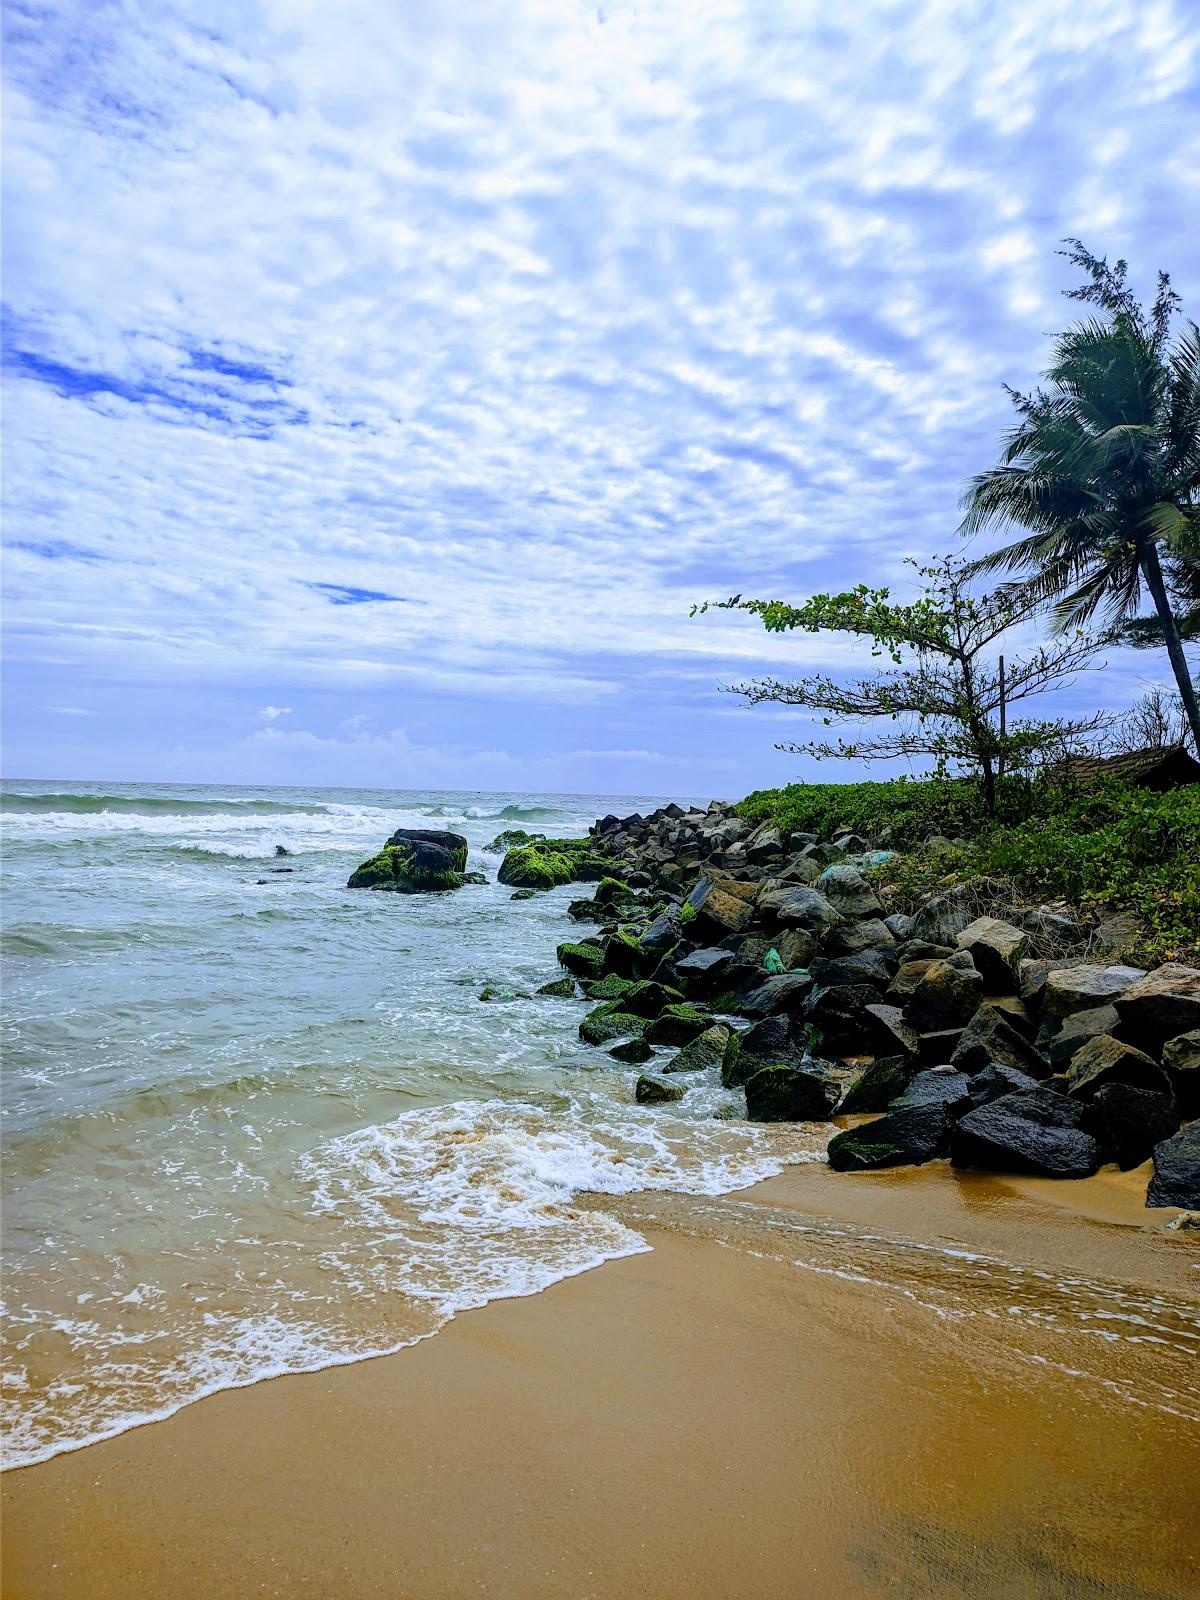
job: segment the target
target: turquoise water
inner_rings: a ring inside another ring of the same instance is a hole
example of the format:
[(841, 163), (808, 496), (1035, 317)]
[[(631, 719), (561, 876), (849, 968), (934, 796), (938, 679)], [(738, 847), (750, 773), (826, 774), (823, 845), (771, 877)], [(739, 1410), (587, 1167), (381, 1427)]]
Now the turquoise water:
[[(579, 1192), (729, 1191), (816, 1152), (811, 1131), (747, 1126), (739, 1097), (700, 1074), (678, 1106), (649, 1110), (632, 1103), (636, 1074), (577, 1040), (585, 1003), (536, 998), (480, 1003), (484, 983), (528, 993), (557, 974), (554, 945), (581, 929), (565, 915), (577, 887), (514, 903), (482, 846), (507, 826), (578, 835), (601, 813), (653, 807), (653, 798), (10, 782), (3, 790), (5, 1015), (3, 1081), (6, 1465), (25, 1464), (164, 1415), (212, 1390), (378, 1354), (436, 1332), (456, 1311), (502, 1295), (523, 1294), (645, 1245), (613, 1215), (572, 1205)], [(346, 891), (349, 871), (403, 824), (450, 827), (465, 833), (490, 883), (447, 895), (403, 897)]]

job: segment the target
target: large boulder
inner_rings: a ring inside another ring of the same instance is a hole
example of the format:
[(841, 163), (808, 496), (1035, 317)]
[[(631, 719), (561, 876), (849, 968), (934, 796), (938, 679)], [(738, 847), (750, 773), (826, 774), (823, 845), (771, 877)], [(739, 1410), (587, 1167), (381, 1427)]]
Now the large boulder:
[(659, 951), (648, 950), (643, 946), (639, 934), (631, 927), (621, 927), (607, 939), (604, 946), (604, 972), (631, 979), (651, 975), (662, 962)]
[(1034, 1089), (1017, 1091), (973, 1110), (963, 1116), (951, 1134), (950, 1153), (954, 1165), (1066, 1178), (1089, 1176), (1101, 1166), (1105, 1154), (1096, 1139), (1082, 1130), (1083, 1107), (1040, 1085)]
[(686, 1088), (684, 1084), (644, 1074), (639, 1076), (635, 1088), (635, 1098), (638, 1104), (656, 1104), (677, 1101), (683, 1098)]
[(1200, 1027), (1167, 1041), (1162, 1049), (1162, 1064), (1185, 1117), (1200, 1117)]
[(621, 999), (623, 1010), (650, 1020), (658, 1017), (667, 1006), (679, 1004), (683, 998), (679, 991), (652, 980), (643, 980), (630, 983)]
[(792, 1021), (786, 1014), (776, 1013), (756, 1023), (745, 1033), (733, 1033), (722, 1061), (722, 1081), (728, 1088), (743, 1085), (754, 1072), (768, 1063), (805, 1064), (805, 1050), (792, 1034)]
[(735, 961), (734, 952), (721, 948), (706, 948), (696, 950), (674, 962), (675, 977), (689, 994), (709, 994), (723, 983), (724, 977)]
[(632, 1013), (621, 1010), (622, 1001), (608, 1001), (593, 1009), (581, 1020), (578, 1030), (580, 1038), (589, 1045), (597, 1046), (614, 1040), (643, 1035), (647, 1020)]
[(1120, 1024), (1120, 1018), (1114, 1006), (1107, 1004), (1072, 1013), (1059, 1023), (1049, 1018), (1043, 1034), (1051, 1067), (1060, 1071), (1065, 1070), (1079, 1049), (1093, 1038), (1103, 1034), (1115, 1034)]
[(971, 1078), (949, 1066), (938, 1066), (917, 1072), (902, 1092), (891, 1104), (889, 1109), (933, 1104), (944, 1105), (951, 1116), (971, 1105)]
[(798, 886), (793, 888), (783, 888), (763, 896), (758, 909), (765, 915), (773, 918), (783, 926), (800, 928), (810, 933), (818, 934), (835, 925), (842, 919), (826, 897), (815, 888)]
[(768, 978), (750, 993), (739, 1008), (746, 1017), (758, 1018), (780, 1012), (796, 1015), (800, 1012), (806, 999), (813, 987), (813, 977), (806, 973), (788, 973)]
[(1192, 1122), (1171, 1137), (1157, 1145), (1153, 1151), (1154, 1175), (1149, 1184), (1146, 1202), (1148, 1207), (1175, 1206), (1190, 1210), (1200, 1210), (1200, 1122)]
[(599, 979), (602, 973), (604, 964), (604, 950), (597, 945), (586, 943), (578, 943), (566, 942), (558, 946), (556, 952), (559, 963), (572, 973), (582, 979)]
[(1151, 1056), (1108, 1035), (1099, 1035), (1087, 1041), (1073, 1057), (1066, 1071), (1067, 1092), (1075, 1099), (1089, 1100), (1103, 1085), (1117, 1083), (1161, 1093), (1169, 1092), (1169, 1085), (1165, 1075)]
[(816, 888), (828, 901), (837, 913), (850, 920), (882, 915), (882, 905), (876, 893), (856, 867), (844, 864), (828, 866), (817, 879)]
[(674, 947), (679, 939), (681, 931), (681, 907), (671, 906), (649, 924), (642, 936), (641, 942), (644, 949), (664, 954)]
[(654, 1052), (643, 1037), (634, 1036), (618, 1043), (608, 1051), (609, 1056), (623, 1064), (639, 1065), (649, 1060)]
[(750, 1120), (764, 1122), (829, 1120), (838, 1095), (838, 1086), (828, 1075), (782, 1062), (761, 1067), (746, 1080), (747, 1113)]
[(689, 932), (694, 925), (698, 935), (719, 940), (729, 934), (740, 932), (749, 921), (753, 913), (753, 905), (746, 899), (732, 891), (728, 882), (702, 877), (693, 888), (684, 903)]
[(650, 1045), (679, 1047), (689, 1043), (713, 1024), (711, 1016), (695, 1009), (691, 1004), (668, 1004), (647, 1027), (645, 1037)]
[(1046, 974), (1042, 991), (1041, 1007), (1043, 1017), (1062, 1018), (1075, 1012), (1114, 1002), (1144, 975), (1143, 970), (1119, 965), (1103, 966), (1086, 964), (1050, 969)]
[(1040, 1053), (1008, 1015), (988, 1002), (981, 1006), (968, 1023), (950, 1059), (954, 1066), (969, 1074), (976, 1073), (992, 1062), (1011, 1067), (1036, 1078), (1047, 1077), (1049, 1069)]
[(905, 1091), (916, 1070), (916, 1063), (907, 1055), (897, 1054), (880, 1057), (870, 1064), (849, 1084), (837, 1109), (839, 1115), (885, 1111), (891, 1102)]
[(498, 882), (517, 888), (549, 889), (574, 882), (598, 881), (604, 877), (607, 863), (591, 851), (589, 839), (579, 839), (546, 839), (514, 847), (506, 853), (497, 875)]
[(1020, 929), (995, 917), (981, 916), (970, 923), (956, 938), (957, 946), (969, 953), (988, 990), (992, 992), (1006, 992), (1014, 987), (1018, 964), (1027, 947), (1027, 935)]
[(822, 943), (823, 952), (829, 957), (852, 956), (866, 951), (885, 955), (894, 971), (898, 965), (898, 957), (895, 953), (895, 939), (885, 922), (876, 917), (870, 917), (861, 921), (844, 923), (829, 930)]
[(904, 1008), (906, 1021), (920, 1032), (941, 1030), (964, 1025), (971, 1019), (979, 1005), (983, 991), (983, 980), (973, 966), (968, 969), (949, 960), (933, 960), (923, 972)]
[(1157, 1052), (1166, 1041), (1200, 1026), (1200, 969), (1176, 963), (1167, 963), (1130, 984), (1114, 1001), (1122, 1020), (1122, 1033), (1148, 1048)]
[(946, 1153), (950, 1120), (946, 1104), (934, 1102), (896, 1108), (871, 1123), (841, 1132), (830, 1141), (827, 1153), (830, 1166), (837, 1171), (864, 1171), (898, 1166), (923, 1164)]
[(878, 990), (872, 986), (864, 984), (838, 984), (814, 989), (803, 1006), (804, 1020), (819, 1030), (822, 1044), (826, 1050), (841, 1053), (861, 1054), (874, 1053), (868, 1040), (874, 1036), (874, 1025), (867, 1013), (867, 1007), (878, 1001)]
[(716, 1023), (711, 1025), (681, 1049), (661, 1070), (668, 1073), (700, 1071), (720, 1067), (731, 1040), (731, 1029), (723, 1024)]
[(440, 830), (414, 830), (397, 830), (377, 855), (360, 864), (348, 880), (347, 887), (409, 894), (443, 891), (463, 886), (467, 855), (467, 840), (461, 835)]
[(816, 936), (805, 929), (797, 928), (787, 928), (780, 933), (773, 944), (784, 966), (789, 971), (805, 970), (817, 953), (819, 946)]
[(886, 1055), (896, 1052), (912, 1057), (919, 1056), (921, 1044), (920, 1037), (907, 1023), (900, 1008), (881, 1002), (874, 1002), (865, 1006), (866, 1031), (859, 1044), (878, 1055)]
[(958, 934), (975, 919), (961, 890), (956, 890), (931, 900), (916, 913), (912, 920), (910, 937), (939, 945), (953, 947)]
[(1094, 1096), (1085, 1122), (1086, 1127), (1112, 1155), (1122, 1170), (1127, 1170), (1147, 1160), (1155, 1146), (1175, 1133), (1179, 1125), (1179, 1108), (1173, 1095), (1114, 1082), (1102, 1086)]
[(1011, 1066), (992, 1062), (969, 1078), (971, 1105), (975, 1107), (986, 1105), (1011, 1093), (1038, 1087), (1036, 1079)]
[(814, 958), (809, 970), (814, 981), (823, 987), (839, 984), (869, 984), (882, 991), (888, 987), (895, 970), (895, 961), (877, 950), (863, 950), (854, 955)]

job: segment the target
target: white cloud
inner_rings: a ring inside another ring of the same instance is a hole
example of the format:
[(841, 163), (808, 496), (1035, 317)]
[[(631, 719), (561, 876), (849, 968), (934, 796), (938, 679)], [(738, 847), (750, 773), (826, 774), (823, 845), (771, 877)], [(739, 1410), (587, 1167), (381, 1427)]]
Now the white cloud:
[[(17, 356), (5, 428), (9, 656), (27, 669), (105, 679), (241, 686), (273, 724), (306, 692), (484, 695), (503, 730), (554, 707), (615, 701), (644, 663), (690, 657), (707, 685), (721, 662), (767, 656), (763, 635), (724, 616), (688, 623), (690, 602), (736, 589), (786, 594), (897, 574), (899, 553), (952, 547), (961, 481), (989, 458), (1008, 415), (1000, 381), (1030, 382), (1063, 306), (1055, 242), (1070, 232), (1150, 270), (1195, 271), (1186, 218), (1200, 210), (1198, 139), (1179, 102), (1190, 81), (1186, 6), (1162, 0), (1140, 16), (1119, 1), (856, 7), (769, 2), (581, 7), (527, 0), (488, 10), (453, 2), (416, 14), (373, 0), (329, 8), (182, 0), (148, 9), (111, 1), (12, 18), (7, 55), (7, 322)], [(789, 641), (787, 660), (839, 660), (822, 641)], [(650, 706), (628, 749), (655, 747)]]

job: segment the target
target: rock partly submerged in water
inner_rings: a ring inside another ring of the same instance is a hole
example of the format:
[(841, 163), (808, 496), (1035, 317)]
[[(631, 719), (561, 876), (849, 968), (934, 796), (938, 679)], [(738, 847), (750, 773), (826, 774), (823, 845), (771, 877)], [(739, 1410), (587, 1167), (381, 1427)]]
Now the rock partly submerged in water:
[(596, 881), (604, 877), (604, 860), (591, 849), (591, 840), (583, 839), (543, 839), (516, 845), (507, 851), (498, 873), (498, 881), (515, 888), (548, 889), (579, 881)]
[(462, 835), (442, 830), (399, 829), (393, 834), (379, 853), (361, 864), (350, 877), (347, 887), (407, 894), (445, 891), (461, 887), (465, 881), (468, 842)]

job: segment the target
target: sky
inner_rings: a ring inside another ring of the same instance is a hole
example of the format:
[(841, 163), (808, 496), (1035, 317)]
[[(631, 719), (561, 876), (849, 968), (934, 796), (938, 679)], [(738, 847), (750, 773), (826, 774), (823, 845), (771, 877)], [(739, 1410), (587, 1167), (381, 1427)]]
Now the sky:
[[(973, 0), (835, 5), (766, 0), (438, 0), (7, 1), (4, 118), (4, 771), (13, 777), (738, 795), (765, 784), (850, 774), (773, 748), (809, 730), (797, 714), (745, 705), (721, 687), (748, 676), (871, 666), (862, 649), (825, 637), (768, 637), (749, 617), (689, 607), (734, 592), (792, 599), (865, 581), (908, 593), (905, 558), (955, 550), (964, 480), (991, 463), (1012, 413), (1002, 385), (1031, 386), (1056, 331), (1079, 312), (1061, 293), (1077, 280), (1055, 249), (1066, 235), (1129, 265), (1140, 289), (1169, 268), (1192, 316), (1200, 309), (1200, 21), (1192, 0)], [(1065, 710), (1123, 705), (1168, 672), (1155, 653), (1117, 653), (1059, 698)]]

